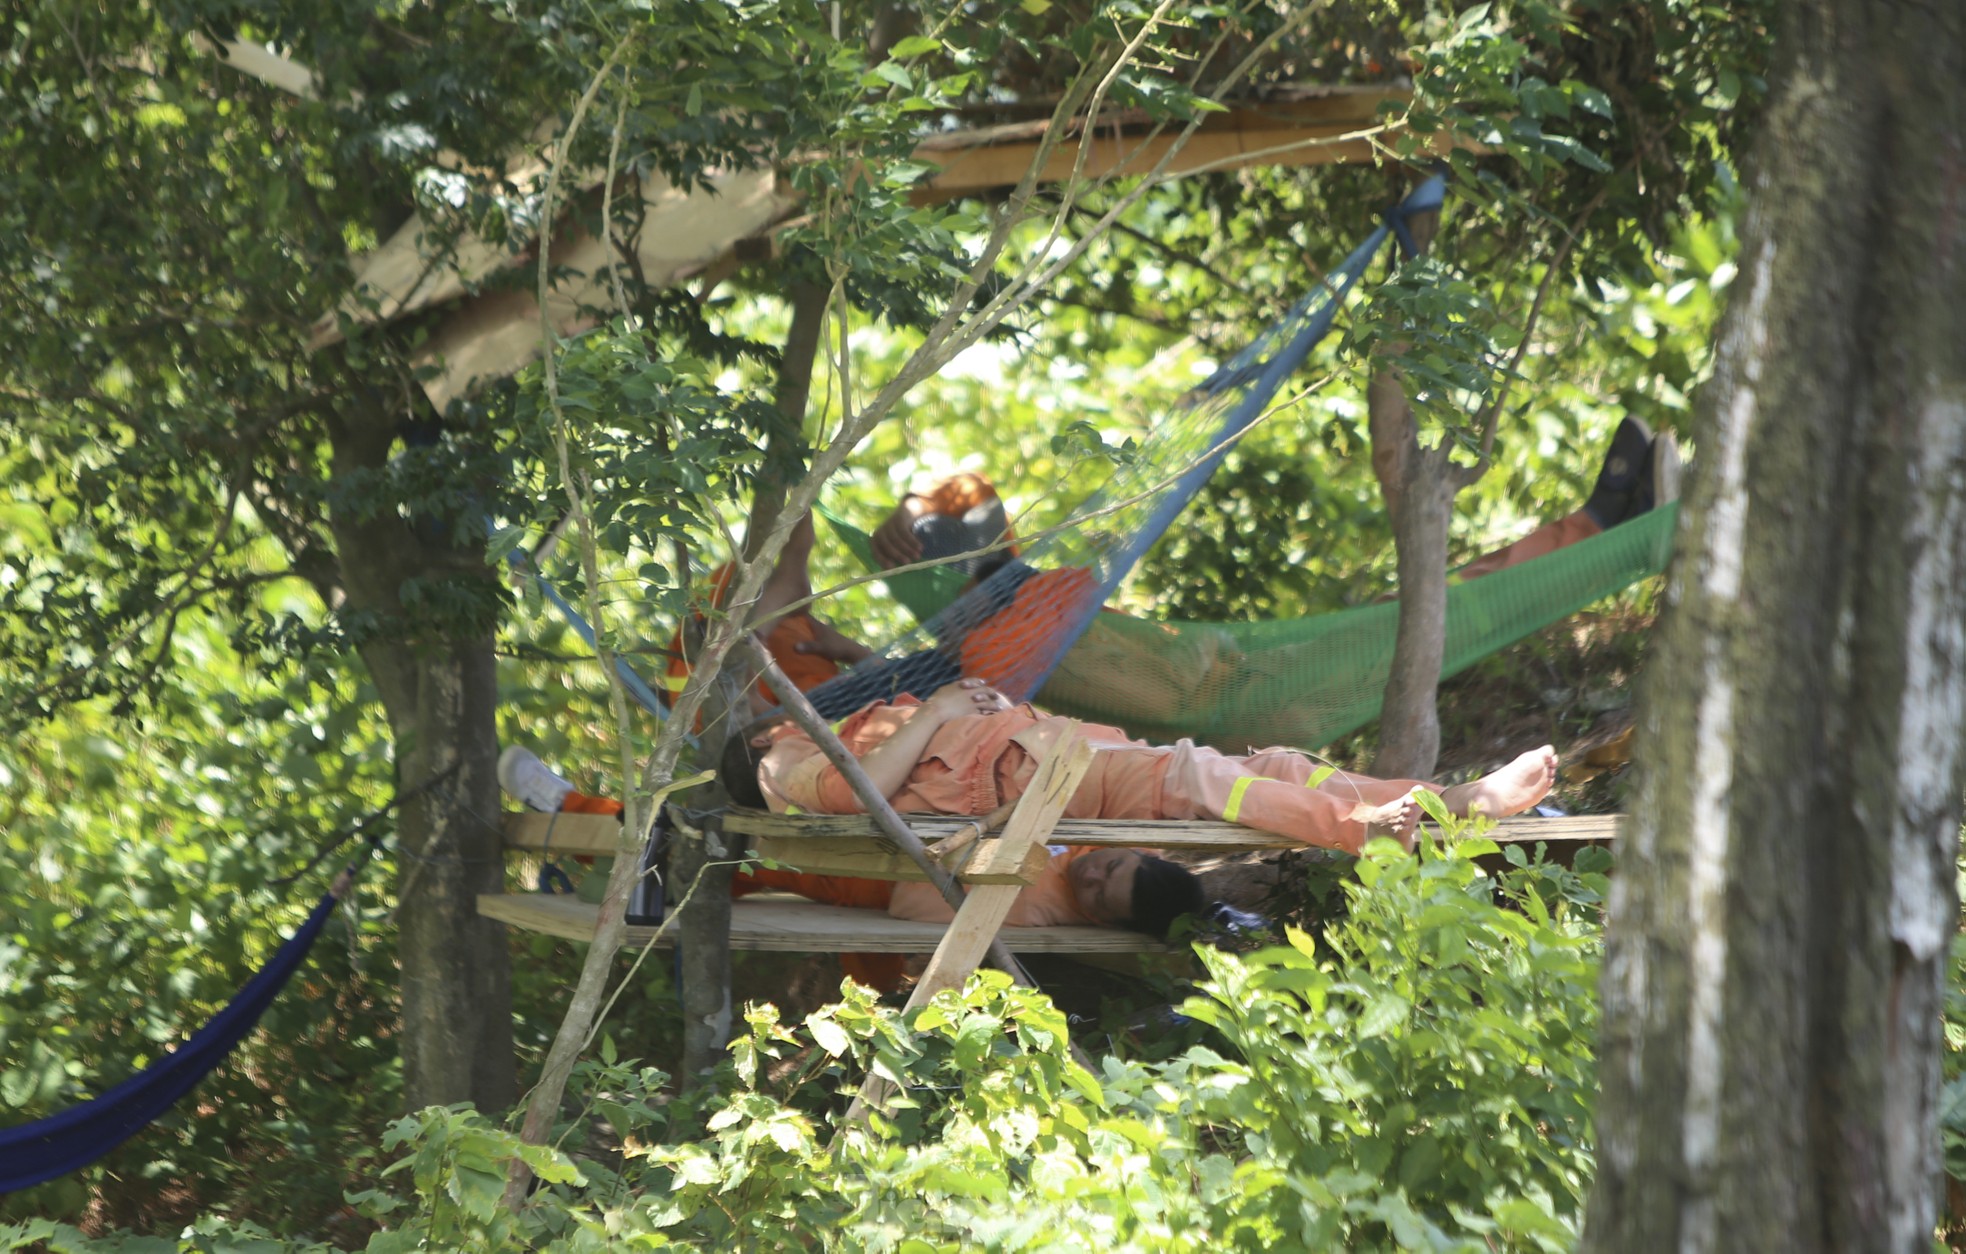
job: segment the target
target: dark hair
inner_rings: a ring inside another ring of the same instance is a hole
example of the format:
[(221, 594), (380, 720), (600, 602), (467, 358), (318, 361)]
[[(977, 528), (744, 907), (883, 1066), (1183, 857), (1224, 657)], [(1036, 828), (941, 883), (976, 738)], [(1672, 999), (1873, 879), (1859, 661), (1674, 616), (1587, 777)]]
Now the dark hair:
[(746, 728), (729, 735), (726, 740), (719, 767), (719, 777), (726, 794), (737, 804), (756, 809), (768, 809), (760, 787), (758, 769), (765, 752), (750, 745), (752, 729)]
[(1132, 893), (1131, 917), (1125, 924), (1128, 928), (1165, 939), (1178, 919), (1185, 915), (1199, 913), (1204, 907), (1204, 897), (1199, 879), (1185, 867), (1153, 855), (1143, 855), (1139, 862)]

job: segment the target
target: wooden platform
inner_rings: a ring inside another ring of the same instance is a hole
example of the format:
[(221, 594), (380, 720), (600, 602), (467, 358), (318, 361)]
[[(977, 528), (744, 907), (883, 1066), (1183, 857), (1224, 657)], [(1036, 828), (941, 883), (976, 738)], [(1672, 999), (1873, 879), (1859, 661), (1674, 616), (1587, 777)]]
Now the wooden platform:
[[(947, 930), (944, 925), (896, 920), (879, 911), (821, 905), (788, 895), (759, 894), (732, 903), (732, 948), (789, 952), (933, 953)], [(745, 836), (753, 855), (800, 871), (901, 881), (924, 879), (920, 869), (863, 815), (783, 815), (737, 809), (725, 816), (725, 832)], [(1299, 842), (1233, 824), (1205, 821), (1061, 820), (1047, 832), (1048, 843), (1216, 853), (1307, 848)], [(623, 852), (623, 827), (612, 815), (507, 813), (504, 826), (507, 849), (566, 855), (615, 855)], [(494, 894), (479, 897), (479, 914), (521, 928), (580, 941), (592, 941), (599, 909), (570, 895)], [(1078, 954), (1168, 952), (1171, 948), (1140, 933), (1101, 927), (1004, 928), (999, 934), (1012, 951)], [(1547, 843), (1559, 852), (1614, 841), (1622, 818), (1616, 815), (1560, 818), (1518, 817), (1497, 822), (1487, 836), (1501, 844)], [(970, 827), (971, 819), (910, 814), (907, 821), (930, 844)], [(646, 944), (654, 929), (630, 927), (626, 944)]]
[[(1227, 852), (1305, 848), (1301, 842), (1237, 825), (1210, 821), (1065, 820), (1058, 822), (1049, 843), (1187, 851)], [(763, 854), (809, 870), (797, 854), (815, 859), (832, 852), (831, 841), (851, 842), (864, 850), (880, 850), (882, 858), (900, 856), (865, 815), (784, 815), (737, 809), (726, 816), (725, 831), (751, 837), (754, 850), (762, 840), (770, 851)], [(574, 854), (615, 854), (622, 838), (620, 823), (608, 816), (508, 812), (505, 821), (506, 847)], [(1486, 835), (1500, 844), (1595, 844), (1615, 841), (1621, 815), (1554, 817), (1519, 816), (1498, 821)], [(968, 827), (969, 818), (908, 814), (907, 821), (925, 842), (932, 843)], [(867, 868), (839, 872), (888, 879)]]
[[(948, 928), (944, 924), (897, 920), (878, 911), (815, 904), (787, 894), (758, 894), (732, 903), (731, 945), (733, 949), (788, 952), (933, 953)], [(527, 930), (582, 941), (592, 941), (599, 908), (568, 895), (512, 894), (479, 896), (479, 914)], [(1030, 928), (1004, 927), (998, 935), (1013, 951), (1055, 953), (1114, 953), (1169, 952), (1173, 948), (1139, 933), (1109, 928), (1075, 926)], [(628, 945), (645, 945), (655, 929), (629, 926)]]

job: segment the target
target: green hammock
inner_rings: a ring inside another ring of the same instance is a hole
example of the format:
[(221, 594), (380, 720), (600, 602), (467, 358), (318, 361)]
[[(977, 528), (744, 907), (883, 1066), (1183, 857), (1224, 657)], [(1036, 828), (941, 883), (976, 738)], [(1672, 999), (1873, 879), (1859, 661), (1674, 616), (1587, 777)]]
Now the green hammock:
[[(1051, 711), (1122, 727), (1137, 737), (1164, 744), (1184, 736), (1232, 750), (1273, 745), (1318, 748), (1378, 717), (1393, 652), (1398, 606), (1389, 602), (1302, 619), (1252, 623), (1161, 622), (1100, 613), (1041, 688), (1036, 699)], [(1665, 568), (1678, 506), (1661, 508), (1578, 544), (1449, 589), (1443, 678)], [(951, 570), (927, 570), (886, 580), (893, 596), (924, 622), (951, 602), (966, 580)], [(869, 570), (876, 570), (867, 533), (822, 510), (832, 529)]]

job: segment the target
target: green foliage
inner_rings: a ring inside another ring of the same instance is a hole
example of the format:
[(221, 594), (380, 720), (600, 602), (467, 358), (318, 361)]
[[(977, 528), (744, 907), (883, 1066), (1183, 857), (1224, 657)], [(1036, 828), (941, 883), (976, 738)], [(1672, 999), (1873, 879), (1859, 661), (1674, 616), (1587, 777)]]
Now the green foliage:
[[(370, 1250), (540, 1248), (566, 1251), (675, 1244), (690, 1248), (925, 1250), (1202, 1250), (1294, 1248), (1569, 1249), (1589, 1176), (1599, 870), (1572, 873), (1537, 864), (1493, 880), (1475, 865), (1495, 845), (1476, 838), (1411, 856), (1381, 842), (1361, 860), (1347, 919), (1323, 935), (1243, 956), (1205, 953), (1210, 978), (1184, 1008), (1212, 1037), (1161, 1062), (1107, 1058), (1088, 1071), (1070, 1054), (1065, 1019), (1043, 996), (987, 971), (904, 1022), (854, 985), (794, 1031), (769, 1006), (752, 1008), (719, 1095), (693, 1114), (653, 1097), (664, 1077), (615, 1057), (611, 1042), (581, 1080), (590, 1100), (565, 1151), (524, 1146), (470, 1110), (432, 1108), (389, 1129), (384, 1149), (401, 1152), (380, 1185), (351, 1199), (380, 1225)], [(504, 1159), (521, 1153), (545, 1181), (517, 1216), (497, 1207)], [(901, 1085), (901, 1093), (863, 1122), (845, 1122), (845, 1103), (869, 1071)]]
[[(435, 266), (470, 232), (497, 250), (529, 250), (539, 227), (540, 182), (517, 174), (624, 33), (635, 36), (572, 145), (570, 168), (601, 166), (620, 126), (624, 178), (697, 186), (728, 167), (775, 162), (815, 209), (783, 233), (784, 262), (706, 304), (620, 272), (628, 309), (597, 309), (557, 362), (576, 475), (596, 487), (605, 581), (623, 646), (665, 640), (692, 575), (724, 552), (748, 486), (824, 441), (827, 414), (795, 433), (769, 402), (783, 293), (798, 281), (841, 282), (858, 327), (877, 320), (890, 340), (854, 343), (854, 378), (883, 378), (965, 269), (989, 209), (911, 204), (907, 158), (923, 120), (1018, 121), (1147, 18), (1140, 4), (1040, 4), (906, 12), (884, 59), (864, 46), (887, 10), (794, 3), (238, 4), (181, 0), (88, 6), (33, 0), (14, 18), (0, 156), (0, 590), (0, 844), (17, 873), (0, 886), (0, 1104), (31, 1118), (103, 1090), (210, 1015), (298, 918), (311, 888), (277, 887), (322, 838), (388, 798), (404, 713), (386, 722), (358, 651), (440, 652), (465, 637), (506, 647), (500, 731), (567, 763), (598, 761), (607, 725), (582, 648), (488, 576), (488, 565), (560, 512), (537, 375), (433, 413), (417, 389), (434, 315), (368, 324), (350, 261), (420, 213)], [(1196, 93), (1286, 20), (1305, 22), (1260, 58), (1261, 81), (1375, 82), (1413, 68), (1426, 111), (1473, 130), (1510, 119), (1506, 151), (1460, 171), (1491, 207), (1401, 319), (1445, 323), (1458, 338), (1437, 347), (1442, 394), (1479, 394), (1558, 226), (1577, 222), (1608, 164), (1617, 185), (1580, 237), (1586, 285), (1545, 314), (1546, 336), (1572, 350), (1530, 362), (1464, 548), (1575, 496), (1615, 404), (1674, 422), (1704, 368), (1704, 337), (1727, 270), (1726, 224), (1668, 226), (1703, 197), (1757, 75), (1758, 25), (1686, 3), (1476, 6), (1421, 1), (1230, 12), (1177, 5), (1112, 81), (1109, 105), (1180, 120), (1206, 107)], [(1236, 1172), (1312, 1170), (1173, 1087), (1230, 1074), (1267, 1029), (1177, 1072), (1115, 1064), (1088, 1078), (1064, 1055), (1062, 1023), (1037, 999), (981, 984), (910, 1030), (854, 999), (812, 1023), (796, 1092), (768, 1063), (793, 1061), (787, 1033), (757, 1024), (732, 1114), (699, 1144), (662, 1109), (653, 1075), (601, 1066), (587, 1089), (614, 1136), (671, 1142), (645, 1154), (574, 1140), (586, 1183), (553, 1182), (521, 1236), (574, 1247), (627, 1232), (713, 1244), (763, 1220), (728, 1214), (726, 1186), (825, 1241), (1041, 1244), (1043, 1228), (1166, 1249), (1228, 1215)], [(1159, 350), (1186, 340), (1175, 374), (1241, 338), (1392, 196), (1381, 172), (1334, 168), (1208, 176), (1155, 191), (1010, 336), (935, 382), (868, 445), (844, 503), (870, 522), (904, 479), (960, 463), (996, 474), (1042, 524), (1080, 497), (1176, 382), (1140, 369)], [(6, 1210), (166, 1231), (195, 1209), (257, 1216), (265, 1229), (200, 1222), (184, 1249), (321, 1234), (396, 1111), (392, 895), (377, 875), (252, 1041), (188, 1104), (95, 1169), (6, 1202)], [(1277, 617), (1376, 594), (1384, 556), (1356, 404), (1337, 395), (1242, 445), (1200, 508), (1234, 526), (1190, 528), (1148, 563), (1135, 600), (1180, 616)], [(428, 1111), (391, 1133), (412, 1155), (386, 1186), (416, 1192), (387, 1222), (436, 1245), (513, 1238), (483, 1217), (487, 1167), (511, 1148), (494, 1119)], [(520, 1049), (543, 1049), (580, 955), (563, 941), (515, 941)], [(1477, 1230), (1397, 1181), (1303, 1206), (1371, 1243), (1413, 1213), (1451, 1233)], [(823, 1132), (869, 1060), (909, 1082), (912, 1102), (829, 1152)], [(316, 73), (316, 100), (295, 98), (224, 65), (203, 41), (218, 36), (279, 46)], [(1567, 1223), (1559, 1170), (1508, 1144), (1489, 1194), (1459, 1176), (1458, 1206), (1512, 1189)], [(648, 964), (613, 1027), (653, 1053), (675, 1032), (663, 964)], [(567, 209), (592, 233), (644, 230), (643, 199), (567, 194)], [(1216, 971), (1231, 980), (1336, 978), (1295, 949)], [(1407, 1021), (1372, 1036), (1386, 1076), (1431, 1074)], [(1360, 985), (1419, 998), (1359, 939)], [(1336, 1027), (1356, 1031), (1376, 1003), (1326, 989)], [(1042, 255), (1047, 226), (1017, 232), (1008, 256)], [(314, 323), (339, 309), (339, 343), (310, 345)], [(1102, 191), (1065, 219), (1068, 232), (1112, 202)], [(869, 625), (884, 611), (860, 599), (843, 618)], [(1405, 1124), (1388, 1162), (1422, 1152)], [(13, 1237), (80, 1249), (71, 1231)], [(1484, 1060), (1529, 1046), (1481, 1038)], [(529, 266), (483, 284), (532, 286)], [(1251, 1209), (1248, 1232), (1288, 1222)]]

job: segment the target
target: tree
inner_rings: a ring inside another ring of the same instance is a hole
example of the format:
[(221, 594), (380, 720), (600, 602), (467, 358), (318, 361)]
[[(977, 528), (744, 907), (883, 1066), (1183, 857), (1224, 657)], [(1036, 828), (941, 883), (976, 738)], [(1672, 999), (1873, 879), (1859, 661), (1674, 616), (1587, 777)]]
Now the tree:
[(1966, 509), (1966, 371), (1958, 351), (1966, 302), (1956, 205), (1966, 104), (1966, 14), (1956, 6), (1812, 0), (1785, 6), (1772, 97), (1751, 170), (1742, 270), (1724, 323), (1717, 373), (1700, 400), (1697, 463), (1640, 720), (1645, 775), (1614, 888), (1605, 974), (1598, 1168), (1585, 1245), (1592, 1249), (1925, 1250), (1931, 1246), (1941, 1162), (1936, 1127), (1943, 970), (1959, 918), (1954, 877), (1966, 727)]
[[(604, 264), (610, 297), (575, 320), (605, 327), (550, 363), (543, 388), (492, 388), (437, 409), (424, 396), (430, 315), (378, 320), (349, 263), (418, 215), (430, 275), (469, 251), (492, 257), (461, 282), (525, 290), (582, 237), (634, 239), (646, 202), (617, 186), (703, 187), (722, 169), (782, 168), (813, 211), (782, 234), (781, 278), (822, 287), (844, 325), (848, 304), (903, 327), (955, 322), (981, 294), (961, 342), (988, 332), (1037, 289), (999, 290), (991, 268), (1032, 201), (1029, 178), (988, 222), (971, 208), (913, 206), (907, 166), (923, 113), (987, 98), (1001, 74), (1041, 71), (1066, 87), (1053, 146), (1082, 107), (1138, 108), (1166, 121), (1197, 100), (1163, 81), (1164, 15), (1098, 7), (945, 24), (868, 51), (812, 4), (420, 7), (392, 16), (325, 1), (302, 12), (246, 14), (225, 3), (161, 3), (87, 12), (40, 4), (12, 57), (1, 256), (9, 276), (0, 312), (13, 348), (0, 379), (7, 456), (48, 462), (26, 501), (60, 539), (20, 562), (0, 589), (0, 652), (13, 726), (98, 698), (139, 715), (168, 687), (177, 625), (215, 605), (244, 622), (237, 644), (268, 662), (307, 649), (359, 658), (388, 717), (404, 805), (398, 831), (406, 1100), (509, 1105), (514, 1069), (502, 929), (476, 918), (475, 896), (501, 885), (494, 641), (509, 595), (491, 560), (566, 507), (541, 500), (552, 467), (585, 531), (584, 595), (633, 560), (639, 613), (682, 618), (694, 552), (727, 539), (726, 518), (758, 476), (784, 484), (807, 452), (796, 418), (755, 395), (727, 395), (713, 382), (724, 369), (777, 356), (773, 345), (720, 332), (695, 301), (624, 265)], [(1252, 34), (1219, 22), (1187, 46), (1227, 86), (1293, 24), (1287, 15)], [(291, 91), (236, 73), (221, 47), (286, 47)], [(942, 357), (930, 351), (873, 400), (860, 431), (840, 434), (829, 469)], [(267, 614), (253, 590), (288, 577), (306, 582), (318, 604), (300, 615)], [(783, 539), (783, 521), (768, 528), (736, 582), (740, 607)], [(552, 199), (538, 174), (548, 164), (614, 175)], [(705, 684), (740, 628), (715, 621), (706, 642)], [(656, 753), (647, 793), (667, 786), (680, 747)], [(623, 786), (635, 808), (631, 739), (622, 735)], [(271, 535), (287, 562), (268, 571), (258, 542)], [(559, 121), (597, 101), (601, 127)], [(992, 238), (980, 262), (963, 254), (965, 238)], [(486, 520), (509, 524), (488, 547)]]

